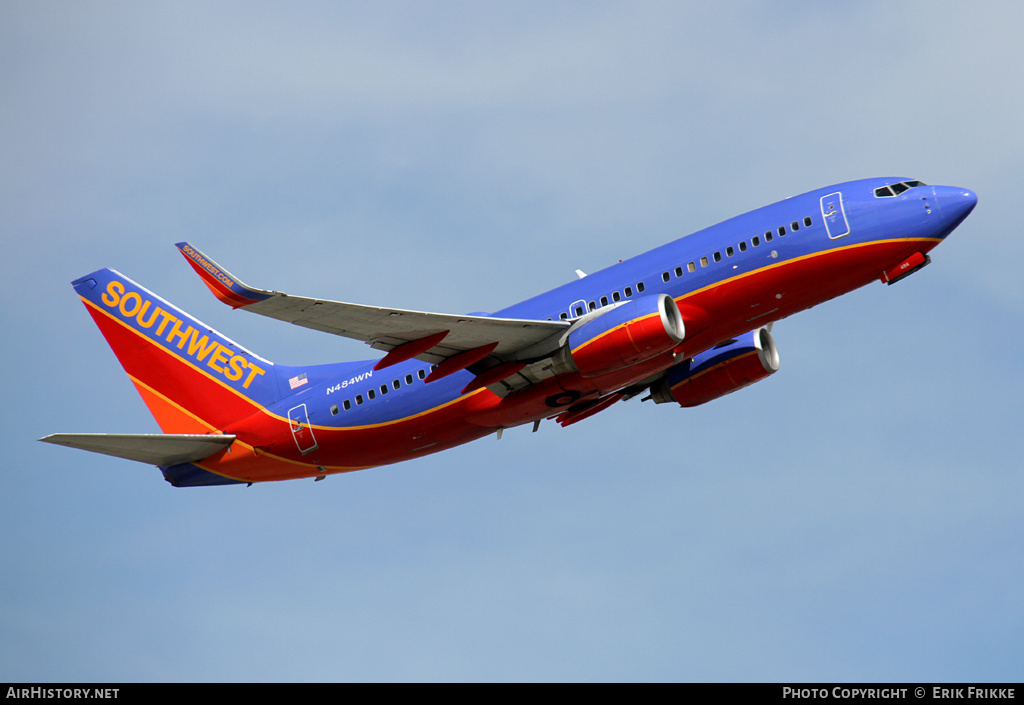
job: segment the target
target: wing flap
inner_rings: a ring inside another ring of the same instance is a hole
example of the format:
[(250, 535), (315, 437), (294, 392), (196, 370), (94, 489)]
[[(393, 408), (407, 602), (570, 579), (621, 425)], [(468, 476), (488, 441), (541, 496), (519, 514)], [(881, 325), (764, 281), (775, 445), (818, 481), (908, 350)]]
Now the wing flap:
[(89, 451), (164, 467), (201, 460), (227, 448), (236, 439), (235, 435), (159, 434), (64, 434), (50, 434), (39, 441)]

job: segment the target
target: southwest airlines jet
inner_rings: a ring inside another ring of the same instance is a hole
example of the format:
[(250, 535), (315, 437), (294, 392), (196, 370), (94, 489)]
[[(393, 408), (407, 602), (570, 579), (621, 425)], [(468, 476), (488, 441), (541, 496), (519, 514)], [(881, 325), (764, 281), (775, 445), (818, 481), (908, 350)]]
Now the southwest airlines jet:
[(978, 199), (970, 190), (899, 178), (874, 178), (826, 187), (746, 213), (599, 271), (493, 313), (450, 315), (305, 298), (249, 287), (190, 244), (178, 243), (179, 250), (218, 299), (231, 306), (332, 334), (360, 340), (385, 353), (379, 360), (287, 367), (259, 357), (113, 269), (101, 269), (72, 282), (75, 289), (157, 421), (164, 434), (53, 434), (41, 440), (156, 465), (174, 487), (220, 485), (324, 476), (417, 458), (517, 426), (551, 419), (566, 427), (633, 396), (692, 408), (759, 381), (779, 369), (779, 357), (770, 330), (774, 322), (878, 280), (890, 285), (929, 264), (929, 253), (968, 216)]

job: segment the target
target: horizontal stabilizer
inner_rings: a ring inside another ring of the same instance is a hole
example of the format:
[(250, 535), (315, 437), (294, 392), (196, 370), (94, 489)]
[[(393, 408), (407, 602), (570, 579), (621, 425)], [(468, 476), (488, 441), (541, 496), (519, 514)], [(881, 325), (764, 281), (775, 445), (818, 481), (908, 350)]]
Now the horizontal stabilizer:
[(165, 434), (53, 434), (38, 440), (49, 443), (75, 448), (164, 467), (201, 460), (228, 447), (235, 439), (235, 435)]

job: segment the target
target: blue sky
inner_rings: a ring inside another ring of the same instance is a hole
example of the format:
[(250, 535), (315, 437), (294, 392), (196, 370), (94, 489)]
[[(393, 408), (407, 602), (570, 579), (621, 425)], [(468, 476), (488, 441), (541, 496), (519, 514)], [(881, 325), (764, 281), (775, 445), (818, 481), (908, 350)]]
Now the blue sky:
[[(4, 393), (0, 487), (0, 680), (29, 681), (300, 680), (532, 680), (1013, 681), (1024, 658), (1022, 420), (1024, 388), (1018, 368), (1024, 318), (1019, 203), (1024, 72), (1017, 36), (1024, 10), (1013, 2), (797, 3), (24, 3), (0, 1), (0, 223)], [(213, 299), (172, 245), (186, 238), (253, 285), (326, 298), (447, 312), (494, 310), (746, 210), (831, 183), (881, 174), (975, 189), (980, 205), (921, 273), (891, 288), (875, 284), (775, 325), (782, 371), (752, 388), (692, 411), (629, 401), (570, 428), (518, 429), (416, 462), (313, 481), (176, 491), (151, 467), (37, 443), (50, 432), (157, 432), (157, 427), (68, 284), (103, 265), (114, 267), (270, 360), (291, 365), (373, 357), (366, 346), (227, 309)]]

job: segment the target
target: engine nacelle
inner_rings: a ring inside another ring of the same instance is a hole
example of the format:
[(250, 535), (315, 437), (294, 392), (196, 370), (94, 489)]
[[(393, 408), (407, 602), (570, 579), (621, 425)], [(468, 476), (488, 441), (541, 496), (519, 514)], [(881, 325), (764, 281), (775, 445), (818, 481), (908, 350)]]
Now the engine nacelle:
[(671, 350), (685, 338), (685, 324), (674, 299), (664, 293), (635, 298), (603, 311), (599, 310), (593, 317), (584, 317), (569, 331), (566, 343), (555, 357), (555, 369), (557, 373), (576, 371), (586, 377), (596, 376), (624, 366), (629, 366)]
[(779, 367), (779, 356), (774, 340), (766, 328), (760, 328), (706, 351), (670, 368), (662, 379), (652, 387), (652, 399), (657, 403), (677, 402), (684, 407), (693, 407), (711, 401), (761, 380), (777, 371)]

